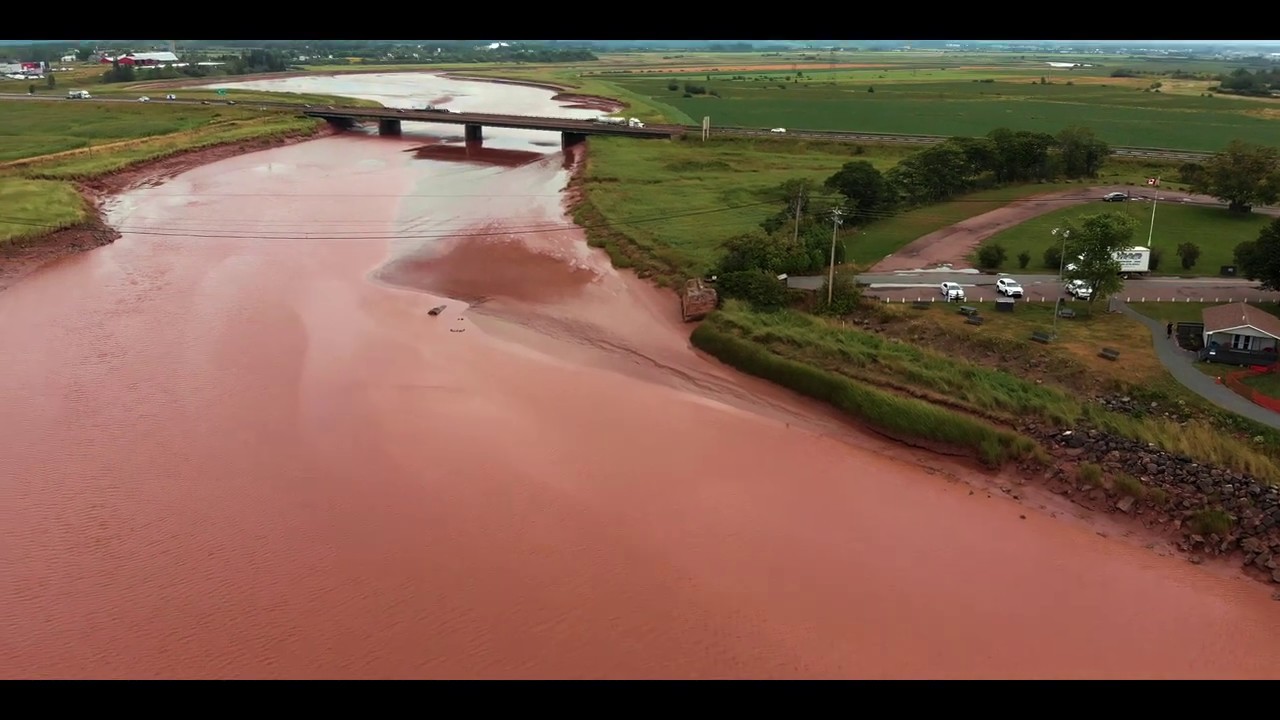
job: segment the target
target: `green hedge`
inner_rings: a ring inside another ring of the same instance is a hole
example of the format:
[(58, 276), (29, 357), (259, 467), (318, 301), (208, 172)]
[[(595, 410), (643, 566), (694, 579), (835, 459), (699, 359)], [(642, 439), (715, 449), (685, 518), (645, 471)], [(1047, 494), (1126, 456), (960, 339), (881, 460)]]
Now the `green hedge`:
[(765, 347), (715, 328), (712, 322), (703, 322), (692, 332), (691, 341), (694, 346), (736, 369), (770, 381), (807, 396), (827, 403), (879, 431), (901, 440), (919, 439), (939, 443), (972, 452), (988, 467), (997, 468), (1010, 459), (1033, 455), (1037, 445), (1029, 438), (996, 428), (976, 419), (912, 398), (903, 397), (858, 384), (847, 378), (773, 354)]

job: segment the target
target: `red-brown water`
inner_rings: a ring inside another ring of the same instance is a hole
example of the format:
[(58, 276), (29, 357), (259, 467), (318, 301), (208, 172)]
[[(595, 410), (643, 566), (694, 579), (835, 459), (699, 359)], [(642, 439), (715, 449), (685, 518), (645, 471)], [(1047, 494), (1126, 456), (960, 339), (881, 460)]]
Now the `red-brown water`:
[[(0, 677), (435, 677), (1280, 677), (1280, 607), (1258, 583), (1226, 578), (953, 482), (890, 445), (848, 430), (827, 412), (696, 357), (673, 299), (613, 270), (566, 225), (557, 196), (568, 175), (558, 154), (514, 168), (416, 159), (421, 140), (347, 136), (230, 159), (124, 195), (110, 214), (125, 236), (114, 244), (49, 266), (0, 296)], [(422, 94), (438, 98), (464, 88), (418, 77)], [(526, 88), (470, 86), (496, 103)]]

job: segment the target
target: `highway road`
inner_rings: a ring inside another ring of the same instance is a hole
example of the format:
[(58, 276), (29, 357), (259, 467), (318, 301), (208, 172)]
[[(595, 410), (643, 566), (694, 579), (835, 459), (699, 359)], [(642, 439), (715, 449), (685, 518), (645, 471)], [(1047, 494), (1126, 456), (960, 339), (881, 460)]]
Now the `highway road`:
[[(788, 128), (785, 134), (777, 134), (768, 129), (736, 127), (712, 127), (711, 135), (748, 137), (759, 136), (816, 139), (839, 142), (865, 142), (922, 145), (936, 144), (947, 140), (945, 136), (793, 129)], [(1123, 147), (1112, 147), (1112, 156), (1161, 159), (1185, 162), (1199, 162), (1211, 157), (1209, 153), (1172, 149)], [(310, 106), (294, 102), (266, 102), (254, 100), (234, 104), (267, 110), (282, 110), (319, 109), (323, 106)], [(23, 101), (67, 101), (66, 97), (56, 96), (0, 93), (0, 100)], [(649, 124), (648, 129), (678, 133), (696, 134), (702, 132), (699, 126)], [(151, 98), (151, 102), (157, 104), (232, 104), (225, 100), (166, 100)], [(91, 98), (88, 102), (138, 102), (137, 97), (108, 96)], [(366, 110), (370, 109), (336, 105), (322, 108), (345, 111)], [(494, 120), (505, 118), (509, 121), (523, 116), (488, 114)], [(541, 120), (565, 120), (565, 118), (537, 117)]]
[[(1132, 301), (1220, 301), (1239, 300), (1280, 302), (1280, 292), (1262, 292), (1257, 282), (1237, 278), (1152, 276), (1127, 280), (1118, 297)], [(892, 300), (941, 299), (940, 283), (955, 282), (965, 288), (967, 300), (988, 301), (999, 298), (994, 286), (1000, 275), (950, 270), (927, 270), (889, 273), (869, 273), (856, 276), (859, 283), (867, 285), (867, 294)], [(1023, 287), (1027, 301), (1036, 302), (1044, 301), (1051, 302), (1065, 295), (1057, 274), (1010, 273)], [(792, 276), (787, 279), (788, 288), (819, 290), (826, 279), (826, 275), (812, 276)]]

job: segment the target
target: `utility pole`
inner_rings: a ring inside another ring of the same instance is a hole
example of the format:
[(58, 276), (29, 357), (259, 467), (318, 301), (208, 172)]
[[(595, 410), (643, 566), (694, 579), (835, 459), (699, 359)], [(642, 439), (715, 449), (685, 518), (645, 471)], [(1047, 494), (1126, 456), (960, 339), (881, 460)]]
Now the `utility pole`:
[(1152, 244), (1154, 228), (1154, 222), (1159, 196), (1159, 190), (1160, 178), (1156, 177), (1148, 181), (1148, 183), (1156, 187), (1156, 192), (1153, 202), (1151, 222), (1149, 232), (1148, 245), (1148, 249), (1150, 249)]
[(797, 194), (796, 203), (795, 219), (793, 237), (793, 244), (798, 244), (798, 233), (803, 202), (804, 199), (803, 192)]
[(842, 221), (843, 211), (839, 208), (832, 210), (833, 228), (830, 255), (830, 260), (828, 284), (828, 305), (832, 304), (833, 293), (834, 273), (835, 251), (836, 247), (837, 231)]

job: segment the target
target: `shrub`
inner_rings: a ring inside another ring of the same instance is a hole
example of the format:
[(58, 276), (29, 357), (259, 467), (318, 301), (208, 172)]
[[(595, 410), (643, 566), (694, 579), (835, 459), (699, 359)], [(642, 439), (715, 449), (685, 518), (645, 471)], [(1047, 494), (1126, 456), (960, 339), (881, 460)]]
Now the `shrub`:
[(743, 270), (719, 275), (717, 286), (719, 294), (724, 297), (744, 300), (757, 310), (768, 311), (780, 309), (786, 305), (788, 298), (786, 286), (774, 275), (764, 270)]
[(1191, 242), (1185, 242), (1177, 246), (1176, 251), (1181, 261), (1182, 269), (1189, 269), (1193, 267), (1197, 261), (1201, 253), (1199, 246)]
[(1020, 269), (1026, 269), (1031, 261), (1032, 257), (1028, 251), (1024, 250), (1017, 257), (1018, 263)]
[(997, 269), (1004, 263), (1007, 258), (1007, 251), (1003, 246), (998, 243), (990, 243), (980, 247), (977, 253), (977, 264), (984, 269)]
[(1045, 267), (1056, 270), (1060, 268), (1062, 263), (1062, 250), (1059, 245), (1055, 244), (1050, 246), (1045, 250), (1043, 258)]
[(1199, 510), (1190, 518), (1189, 527), (1195, 533), (1201, 535), (1216, 534), (1220, 536), (1228, 533), (1233, 525), (1233, 520), (1230, 515), (1220, 508)]

